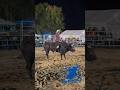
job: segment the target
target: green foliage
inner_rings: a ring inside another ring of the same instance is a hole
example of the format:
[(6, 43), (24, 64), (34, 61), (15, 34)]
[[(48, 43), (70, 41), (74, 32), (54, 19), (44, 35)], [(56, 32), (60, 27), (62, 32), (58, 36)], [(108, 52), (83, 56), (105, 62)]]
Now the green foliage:
[(58, 29), (64, 29), (63, 16), (61, 8), (57, 7), (58, 6), (53, 6), (46, 3), (42, 3), (44, 4), (40, 4), (36, 5), (35, 10), (35, 15), (36, 29), (37, 34), (38, 32), (47, 31), (52, 31), (53, 32), (57, 30)]

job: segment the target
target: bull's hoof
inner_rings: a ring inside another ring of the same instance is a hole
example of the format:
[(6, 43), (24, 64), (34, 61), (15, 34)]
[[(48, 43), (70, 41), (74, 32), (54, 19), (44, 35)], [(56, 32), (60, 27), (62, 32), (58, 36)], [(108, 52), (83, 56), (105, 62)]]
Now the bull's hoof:
[(47, 59), (48, 60), (49, 60), (48, 56)]
[(48, 56), (47, 59), (48, 60), (49, 60)]

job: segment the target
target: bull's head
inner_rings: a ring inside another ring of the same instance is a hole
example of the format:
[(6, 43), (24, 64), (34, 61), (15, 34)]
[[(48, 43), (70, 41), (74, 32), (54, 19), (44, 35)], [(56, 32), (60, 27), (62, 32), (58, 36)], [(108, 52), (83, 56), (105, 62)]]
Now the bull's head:
[(69, 51), (74, 52), (75, 52), (75, 49), (73, 44), (69, 44), (68, 47)]

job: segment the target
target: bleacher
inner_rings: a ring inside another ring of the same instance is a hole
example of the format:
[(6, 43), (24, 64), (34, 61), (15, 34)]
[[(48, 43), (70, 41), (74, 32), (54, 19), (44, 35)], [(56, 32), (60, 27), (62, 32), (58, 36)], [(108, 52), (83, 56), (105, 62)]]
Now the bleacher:
[(33, 21), (31, 20), (16, 20), (16, 22), (4, 21), (6, 20), (0, 19), (0, 49), (11, 49), (20, 48), (21, 43), (23, 39), (23, 37), (28, 35), (29, 36), (34, 34), (33, 30), (34, 26), (33, 25)]
[(2, 19), (0, 19), (0, 49), (5, 49), (18, 48), (19, 47), (19, 43), (20, 39), (17, 30), (16, 32), (16, 27), (15, 23), (8, 21), (6, 21)]
[(99, 29), (96, 27), (89, 27), (87, 28), (86, 29), (86, 43), (89, 44), (94, 47), (107, 47), (111, 48), (120, 47), (120, 42), (119, 38), (116, 39), (113, 35), (113, 33), (109, 31), (106, 31), (106, 29), (102, 27), (102, 29), (99, 28)]

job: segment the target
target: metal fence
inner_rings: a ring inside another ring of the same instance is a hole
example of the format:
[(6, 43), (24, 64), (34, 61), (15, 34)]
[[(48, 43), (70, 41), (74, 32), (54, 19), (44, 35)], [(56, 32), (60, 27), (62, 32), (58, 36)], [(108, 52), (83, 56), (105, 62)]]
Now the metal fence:
[(26, 36), (30, 36), (34, 34), (34, 22), (31, 20), (16, 20), (16, 22), (11, 25), (12, 24), (4, 23), (0, 24), (0, 49), (7, 49), (11, 48), (9, 49), (13, 48), (11, 49), (20, 48), (21, 44), (23, 40), (23, 37)]
[[(94, 41), (89, 40), (87, 41), (86, 42), (86, 43), (92, 45), (90, 46), (95, 47), (100, 48), (98, 47), (103, 48), (105, 47), (106, 48), (120, 48), (120, 40), (94, 40), (96, 41), (92, 40)], [(102, 42), (100, 43), (97, 42)]]
[[(53, 42), (53, 39), (54, 35), (47, 35), (49, 34), (45, 35), (39, 35), (35, 34), (35, 43), (36, 45), (34, 46), (38, 47), (42, 47), (45, 41), (48, 41)], [(65, 40), (65, 41), (73, 44), (75, 48), (76, 47), (84, 47), (85, 46), (85, 42), (83, 42), (80, 40), (77, 41), (73, 40)], [(63, 40), (64, 40), (64, 39), (63, 38)]]

